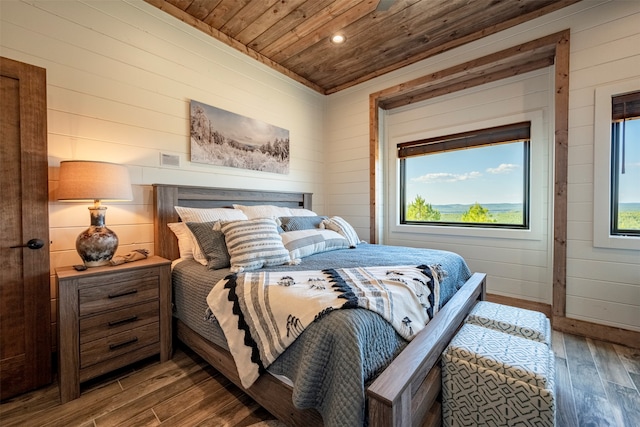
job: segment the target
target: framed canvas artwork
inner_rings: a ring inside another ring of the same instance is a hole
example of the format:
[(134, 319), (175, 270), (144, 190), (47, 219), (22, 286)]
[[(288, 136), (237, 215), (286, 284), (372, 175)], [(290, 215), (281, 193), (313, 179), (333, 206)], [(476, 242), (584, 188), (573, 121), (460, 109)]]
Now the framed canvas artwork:
[(191, 162), (254, 170), (274, 173), (289, 174), (289, 131), (285, 129), (251, 118), (211, 106), (192, 100), (190, 104), (190, 128)]

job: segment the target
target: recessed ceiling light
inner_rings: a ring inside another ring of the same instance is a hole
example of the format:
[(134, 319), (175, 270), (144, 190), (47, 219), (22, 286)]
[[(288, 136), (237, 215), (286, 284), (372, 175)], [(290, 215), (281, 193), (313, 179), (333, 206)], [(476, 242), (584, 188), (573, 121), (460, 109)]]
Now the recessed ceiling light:
[(346, 38), (343, 34), (337, 33), (339, 34), (336, 34), (332, 35), (330, 39), (332, 43), (337, 44), (341, 44), (345, 42)]

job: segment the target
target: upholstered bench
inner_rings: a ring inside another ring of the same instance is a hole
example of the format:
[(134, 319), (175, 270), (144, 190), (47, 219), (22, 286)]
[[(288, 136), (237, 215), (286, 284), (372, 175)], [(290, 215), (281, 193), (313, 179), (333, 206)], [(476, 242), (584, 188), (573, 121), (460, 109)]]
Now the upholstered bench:
[(503, 305), (486, 301), (480, 301), (472, 309), (465, 322), (493, 329), (547, 344), (551, 347), (551, 340), (552, 332), (549, 319), (543, 313), (535, 311)]
[(507, 426), (553, 426), (555, 421), (555, 389), (554, 385), (555, 369), (553, 352), (547, 344), (474, 324), (465, 323), (442, 354), (443, 408), (443, 426), (469, 426), (484, 425)]

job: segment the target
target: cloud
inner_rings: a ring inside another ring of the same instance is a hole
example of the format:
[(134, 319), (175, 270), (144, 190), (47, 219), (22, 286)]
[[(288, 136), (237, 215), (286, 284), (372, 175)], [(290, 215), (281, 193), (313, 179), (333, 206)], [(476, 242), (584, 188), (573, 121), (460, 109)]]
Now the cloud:
[(427, 174), (411, 179), (411, 181), (416, 182), (427, 183), (450, 182), (456, 182), (479, 178), (482, 174), (480, 172), (475, 171), (463, 174), (441, 173), (435, 173)]
[(488, 168), (487, 167), (486, 172), (492, 174), (505, 174), (510, 173), (518, 169), (519, 169), (520, 166), (515, 164), (503, 164), (505, 163), (501, 164), (496, 168)]

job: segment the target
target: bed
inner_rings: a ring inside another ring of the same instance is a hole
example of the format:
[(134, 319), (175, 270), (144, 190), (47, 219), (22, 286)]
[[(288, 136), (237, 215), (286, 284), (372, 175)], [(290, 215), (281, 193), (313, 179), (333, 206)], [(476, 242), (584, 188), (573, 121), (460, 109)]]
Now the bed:
[[(402, 345), (393, 360), (364, 385), (365, 391), (364, 395), (367, 421), (369, 426), (410, 426), (439, 425), (441, 420), (440, 405), (439, 401), (441, 385), (439, 361), (440, 355), (457, 330), (476, 301), (484, 299), (485, 285), (485, 274), (473, 273), (448, 300), (446, 304), (418, 335), (411, 341)], [(230, 207), (234, 204), (253, 205), (274, 205), (311, 210), (311, 193), (304, 193), (212, 188), (176, 185), (153, 185), (155, 254), (173, 260), (180, 258), (176, 237), (167, 224), (180, 221), (174, 206), (201, 208), (215, 208)], [(175, 316), (174, 336), (197, 353), (220, 372), (241, 388), (268, 411), (288, 425), (297, 426), (323, 425), (323, 418), (316, 409), (299, 409), (294, 406), (294, 390), (291, 383), (271, 374), (263, 374), (248, 389), (242, 386), (233, 358), (225, 346), (217, 344), (208, 334), (192, 322), (203, 323), (203, 307), (195, 309), (193, 322), (184, 316)], [(185, 271), (203, 269), (181, 261), (175, 266), (173, 275), (177, 288)], [(174, 301), (176, 305), (184, 304), (184, 291), (180, 289), (174, 289)], [(377, 245), (363, 245), (362, 252), (373, 251)], [(337, 310), (343, 312), (349, 311), (362, 312), (367, 310)], [(194, 304), (207, 304), (201, 301)], [(389, 252), (396, 249), (388, 247)], [(298, 340), (305, 336), (306, 331)]]

